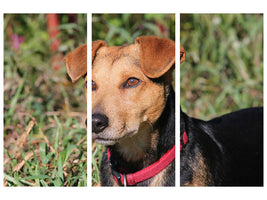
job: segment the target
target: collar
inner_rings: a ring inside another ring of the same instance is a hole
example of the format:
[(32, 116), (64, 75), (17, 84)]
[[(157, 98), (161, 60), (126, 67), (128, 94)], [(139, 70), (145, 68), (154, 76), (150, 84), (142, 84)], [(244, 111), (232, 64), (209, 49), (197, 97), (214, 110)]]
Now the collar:
[(180, 139), (180, 151), (183, 149), (188, 142), (188, 137), (186, 132), (184, 130), (183, 134)]
[(160, 172), (168, 166), (175, 158), (175, 145), (172, 145), (174, 146), (157, 161), (151, 165), (141, 170), (134, 173), (124, 174), (121, 173), (114, 170), (110, 161), (111, 153), (109, 147), (108, 150), (108, 159), (110, 163), (112, 171), (112, 173), (116, 182), (121, 186), (128, 186), (135, 185), (140, 182), (144, 181), (154, 176)]

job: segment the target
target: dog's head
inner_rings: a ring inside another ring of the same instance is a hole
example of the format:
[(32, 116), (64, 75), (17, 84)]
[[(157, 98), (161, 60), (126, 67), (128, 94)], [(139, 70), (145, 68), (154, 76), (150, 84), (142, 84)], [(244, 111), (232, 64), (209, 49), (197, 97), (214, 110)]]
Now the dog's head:
[[(127, 46), (118, 46), (108, 47), (104, 41), (99, 40), (92, 43), (92, 130), (93, 138), (99, 143), (108, 145), (112, 145), (118, 142), (125, 141), (125, 138), (134, 138), (134, 136), (145, 130), (150, 129), (160, 116), (164, 109), (168, 93), (168, 89), (171, 82), (172, 72), (175, 62), (175, 42), (168, 39), (159, 38), (152, 36), (146, 36), (144, 37), (139, 37), (135, 40), (135, 44)], [(144, 136), (139, 138), (143, 140), (149, 140), (145, 134)]]
[[(88, 45), (84, 44), (75, 49), (73, 52), (67, 54), (64, 60), (65, 60), (65, 63), (68, 75), (69, 75), (72, 80), (72, 82), (75, 82), (82, 77), (86, 78), (85, 79), (84, 81), (85, 91), (85, 95), (87, 99), (87, 46)], [(87, 124), (87, 120), (86, 119), (85, 124)]]

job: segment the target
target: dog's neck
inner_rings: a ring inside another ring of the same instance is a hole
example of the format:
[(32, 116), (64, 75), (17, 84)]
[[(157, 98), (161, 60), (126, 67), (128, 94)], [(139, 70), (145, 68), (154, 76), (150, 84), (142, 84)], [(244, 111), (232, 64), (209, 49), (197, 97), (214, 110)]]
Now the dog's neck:
[(115, 146), (116, 151), (120, 154), (123, 159), (128, 162), (136, 162), (142, 159), (145, 155), (148, 149), (153, 148), (151, 149), (156, 149), (156, 147), (153, 147), (153, 144), (157, 138), (158, 137), (157, 130), (153, 131), (153, 129), (152, 125), (148, 122), (142, 122), (140, 126), (138, 133), (132, 136), (133, 137), (128, 137), (124, 139), (117, 144)]
[(152, 125), (148, 122), (144, 122), (139, 126), (141, 126), (138, 133), (132, 137), (128, 137), (119, 143), (113, 146), (109, 147), (112, 152), (112, 159), (117, 160), (121, 164), (117, 164), (127, 169), (130, 172), (134, 172), (148, 166), (156, 161), (166, 153), (175, 143), (175, 131), (174, 122), (169, 119), (174, 119), (175, 111), (175, 95), (172, 87), (170, 87), (168, 91), (166, 106), (161, 116), (156, 123)]

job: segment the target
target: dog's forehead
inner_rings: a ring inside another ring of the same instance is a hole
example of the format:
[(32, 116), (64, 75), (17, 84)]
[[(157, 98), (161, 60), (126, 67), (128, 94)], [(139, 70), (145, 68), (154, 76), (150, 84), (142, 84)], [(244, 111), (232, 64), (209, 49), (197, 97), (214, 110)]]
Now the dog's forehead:
[(122, 46), (118, 46), (104, 47), (100, 48), (97, 53), (94, 61), (93, 66), (98, 65), (105, 65), (105, 67), (112, 67), (118, 62), (126, 58), (129, 61), (138, 66), (140, 66), (139, 51), (138, 45), (134, 44), (132, 45)]

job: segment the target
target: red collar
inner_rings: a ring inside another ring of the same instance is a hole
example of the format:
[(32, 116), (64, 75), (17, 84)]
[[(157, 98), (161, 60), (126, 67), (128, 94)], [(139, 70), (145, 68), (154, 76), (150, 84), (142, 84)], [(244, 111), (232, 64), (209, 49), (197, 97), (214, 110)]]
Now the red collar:
[(188, 141), (188, 137), (186, 132), (184, 130), (184, 132), (181, 139), (180, 140), (180, 152), (182, 150), (187, 143)]
[[(112, 169), (113, 177), (114, 175), (115, 180), (120, 186), (135, 185), (140, 182), (144, 181), (154, 176), (160, 172), (168, 166), (175, 158), (175, 144), (172, 148), (157, 161), (151, 165), (137, 172), (128, 174), (122, 174)], [(110, 162), (111, 153), (109, 147), (108, 150), (108, 159)]]

